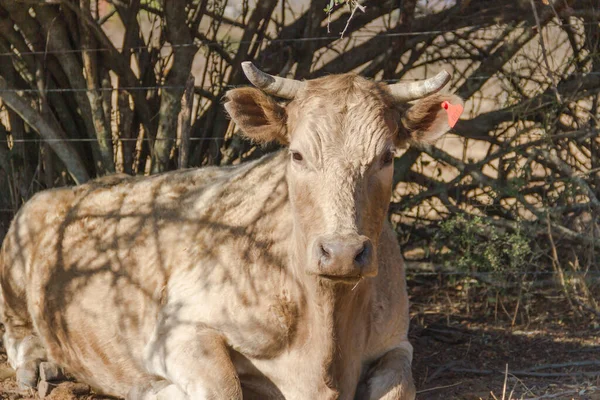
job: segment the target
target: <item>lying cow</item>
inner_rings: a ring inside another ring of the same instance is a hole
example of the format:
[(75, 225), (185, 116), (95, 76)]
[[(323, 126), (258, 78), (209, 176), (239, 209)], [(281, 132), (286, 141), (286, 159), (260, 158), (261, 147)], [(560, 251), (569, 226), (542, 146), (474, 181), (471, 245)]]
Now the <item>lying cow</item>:
[[(239, 88), (227, 92), (225, 108), (245, 136), (258, 143), (278, 141), (287, 148), (235, 167), (182, 170), (149, 177), (109, 178), (74, 187), (43, 191), (24, 205), (14, 220), (4, 242), (0, 262), (4, 341), (10, 362), (23, 385), (35, 385), (35, 370), (41, 359), (53, 361), (101, 392), (136, 399), (412, 399), (416, 395), (411, 374), (412, 348), (406, 337), (409, 323), (408, 304), (402, 255), (386, 216), (392, 188), (394, 150), (414, 141), (435, 139), (447, 131), (453, 119), (444, 107), (461, 105), (456, 96), (436, 94), (451, 78), (444, 72), (426, 81), (385, 85), (351, 74), (335, 75), (304, 82), (266, 75), (248, 62), (243, 65), (247, 78), (258, 88)], [(284, 106), (268, 95), (290, 100)], [(419, 99), (411, 108), (406, 102)]]

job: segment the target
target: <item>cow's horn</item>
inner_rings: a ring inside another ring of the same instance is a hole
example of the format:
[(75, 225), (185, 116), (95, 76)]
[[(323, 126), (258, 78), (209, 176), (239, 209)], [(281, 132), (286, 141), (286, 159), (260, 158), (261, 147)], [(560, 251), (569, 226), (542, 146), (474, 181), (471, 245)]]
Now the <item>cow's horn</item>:
[(443, 70), (434, 77), (419, 81), (407, 83), (408, 82), (402, 82), (394, 84), (388, 86), (391, 93), (397, 101), (406, 101), (404, 102), (422, 98), (437, 92), (443, 88), (450, 80), (451, 76), (447, 71)]
[(301, 88), (304, 87), (305, 83), (301, 81), (270, 75), (260, 70), (249, 61), (242, 62), (242, 68), (247, 78), (253, 85), (267, 93), (285, 99), (293, 99)]

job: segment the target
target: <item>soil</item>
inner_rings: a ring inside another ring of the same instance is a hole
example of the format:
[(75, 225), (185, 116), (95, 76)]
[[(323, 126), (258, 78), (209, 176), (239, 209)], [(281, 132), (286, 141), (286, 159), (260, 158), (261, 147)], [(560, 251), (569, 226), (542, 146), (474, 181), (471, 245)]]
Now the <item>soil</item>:
[[(497, 289), (464, 282), (444, 283), (440, 277), (417, 277), (409, 277), (409, 291), (411, 299), (411, 324), (410, 339), (414, 346), (413, 372), (418, 391), (417, 399), (427, 400), (456, 399), (472, 400), (545, 399), (575, 399), (600, 400), (600, 325), (597, 316), (584, 314), (575, 309), (571, 309), (558, 290), (550, 288), (519, 296), (516, 290)], [(7, 366), (5, 350), (0, 347), (0, 400), (25, 400), (37, 398), (33, 391), (21, 391), (17, 389), (12, 370)], [(109, 398), (90, 394), (74, 394), (82, 388), (69, 381), (55, 388), (47, 399), (62, 400), (105, 400)]]
[(600, 400), (600, 333), (597, 316), (584, 314), (577, 309), (571, 309), (557, 288), (546, 288), (518, 296), (518, 290), (494, 289), (476, 284), (469, 287), (461, 281), (453, 285), (443, 284), (435, 278), (409, 280), (411, 299), (411, 324), (410, 339), (415, 348), (413, 370), (419, 393), (416, 398), (426, 400), (457, 399), (579, 399)]

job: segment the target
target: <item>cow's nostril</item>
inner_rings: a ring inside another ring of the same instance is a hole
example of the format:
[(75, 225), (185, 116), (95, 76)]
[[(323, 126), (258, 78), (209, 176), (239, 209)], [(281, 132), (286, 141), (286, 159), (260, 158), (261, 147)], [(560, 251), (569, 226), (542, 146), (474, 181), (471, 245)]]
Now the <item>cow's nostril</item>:
[(320, 250), (321, 254), (320, 255), (320, 259), (322, 263), (327, 263), (331, 260), (332, 256), (332, 250), (325, 244), (321, 244), (320, 246)]
[(354, 259), (355, 263), (361, 266), (363, 266), (368, 263), (370, 255), (370, 243), (369, 241), (365, 241), (362, 247), (356, 254)]

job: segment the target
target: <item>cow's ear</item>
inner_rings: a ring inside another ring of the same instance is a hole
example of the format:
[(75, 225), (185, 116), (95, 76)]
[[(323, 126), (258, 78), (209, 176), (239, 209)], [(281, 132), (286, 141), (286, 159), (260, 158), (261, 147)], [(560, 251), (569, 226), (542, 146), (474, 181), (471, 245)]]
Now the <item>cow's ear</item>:
[(286, 123), (287, 117), (285, 108), (276, 103), (273, 99), (260, 90), (255, 88), (247, 87), (230, 90), (226, 93), (224, 106), (231, 118), (241, 130), (245, 136), (257, 143), (265, 143), (276, 141), (282, 144), (288, 144), (287, 127)]
[(439, 94), (435, 94), (419, 100), (406, 111), (402, 119), (402, 125), (404, 129), (404, 133), (409, 142), (433, 142), (451, 129), (455, 125), (463, 110), (463, 101), (457, 95)]

